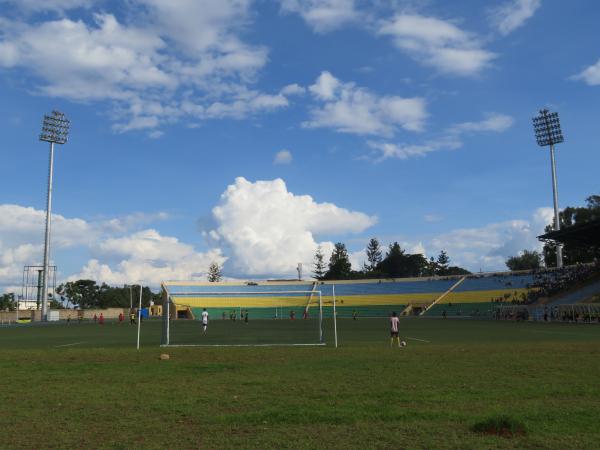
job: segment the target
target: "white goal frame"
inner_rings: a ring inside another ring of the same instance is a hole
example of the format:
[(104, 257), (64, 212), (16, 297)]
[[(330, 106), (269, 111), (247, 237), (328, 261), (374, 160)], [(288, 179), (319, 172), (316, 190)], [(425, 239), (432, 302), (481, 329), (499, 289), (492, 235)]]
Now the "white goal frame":
[[(322, 290), (316, 290), (258, 291), (210, 291), (170, 292), (163, 286), (164, 291), (162, 316), (163, 314), (163, 330), (162, 334), (161, 347), (267, 347), (271, 346), (275, 347), (288, 346), (325, 346), (323, 327), (323, 309)], [(314, 295), (318, 295), (318, 306), (319, 314), (318, 318), (319, 336), (319, 341), (316, 343), (292, 343), (286, 344), (282, 343), (254, 344), (170, 344), (170, 325), (171, 319), (170, 310), (171, 304), (182, 304), (182, 302), (173, 301), (172, 297), (183, 297), (187, 296), (206, 297), (234, 296), (241, 295), (248, 297), (267, 295), (276, 295), (284, 298), (288, 294), (306, 294), (308, 298), (308, 302), (312, 301)], [(336, 318), (334, 312), (335, 342), (337, 348), (337, 327), (335, 326)]]

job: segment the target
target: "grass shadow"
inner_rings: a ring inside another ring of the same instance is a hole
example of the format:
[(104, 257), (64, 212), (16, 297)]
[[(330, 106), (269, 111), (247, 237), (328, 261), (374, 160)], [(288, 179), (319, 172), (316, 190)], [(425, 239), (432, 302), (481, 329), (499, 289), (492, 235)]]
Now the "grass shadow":
[(472, 431), (488, 435), (492, 435), (510, 438), (517, 436), (522, 436), (528, 434), (525, 425), (520, 421), (507, 415), (500, 415), (502, 416), (491, 417), (476, 423), (471, 428)]

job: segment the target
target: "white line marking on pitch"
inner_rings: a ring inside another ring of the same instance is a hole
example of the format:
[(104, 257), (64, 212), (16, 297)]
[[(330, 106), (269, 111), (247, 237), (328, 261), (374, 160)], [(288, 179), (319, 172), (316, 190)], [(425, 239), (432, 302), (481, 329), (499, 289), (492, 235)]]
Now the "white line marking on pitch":
[(61, 347), (66, 347), (78, 345), (83, 343), (85, 342), (75, 342), (77, 343), (73, 343), (60, 345), (55, 346), (56, 348)]
[(325, 343), (317, 343), (313, 344), (177, 344), (161, 345), (161, 347), (272, 347), (295, 346), (325, 346)]
[(412, 340), (428, 343), (430, 343), (430, 341), (422, 339), (415, 338), (409, 337), (407, 337), (407, 339)]

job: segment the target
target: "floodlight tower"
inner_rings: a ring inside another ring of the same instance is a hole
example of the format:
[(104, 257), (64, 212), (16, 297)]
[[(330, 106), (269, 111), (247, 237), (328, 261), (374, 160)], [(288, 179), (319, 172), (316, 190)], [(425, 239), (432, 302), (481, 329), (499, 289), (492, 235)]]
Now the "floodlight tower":
[(45, 231), (44, 256), (43, 263), (42, 298), (42, 305), (41, 320), (46, 322), (48, 307), (48, 273), (50, 244), (51, 222), (52, 192), (53, 176), (54, 144), (65, 144), (68, 139), (70, 125), (70, 121), (60, 112), (55, 110), (50, 114), (44, 116), (42, 130), (39, 139), (50, 143), (49, 167), (46, 214)]
[[(551, 169), (553, 193), (554, 213), (554, 231), (560, 230), (557, 184), (556, 174), (554, 145), (560, 143), (564, 142), (558, 115), (556, 112), (551, 112), (547, 109), (541, 109), (537, 117), (533, 118), (533, 124), (538, 145), (542, 147), (550, 146)], [(556, 244), (556, 250), (557, 268), (561, 268), (563, 265), (562, 248), (560, 244)]]

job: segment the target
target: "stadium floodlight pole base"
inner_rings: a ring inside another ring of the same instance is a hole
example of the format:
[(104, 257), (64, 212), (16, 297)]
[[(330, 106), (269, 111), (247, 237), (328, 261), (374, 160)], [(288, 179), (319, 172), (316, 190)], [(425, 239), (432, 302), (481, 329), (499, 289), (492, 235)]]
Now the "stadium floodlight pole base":
[(139, 306), (138, 309), (138, 317), (137, 338), (137, 350), (139, 350), (140, 346), (140, 341), (141, 321), (141, 316), (142, 296), (142, 285), (141, 283), (139, 284), (140, 288)]

